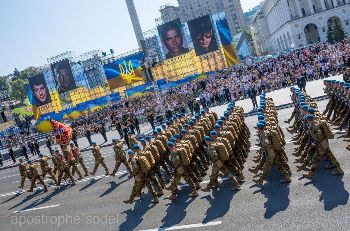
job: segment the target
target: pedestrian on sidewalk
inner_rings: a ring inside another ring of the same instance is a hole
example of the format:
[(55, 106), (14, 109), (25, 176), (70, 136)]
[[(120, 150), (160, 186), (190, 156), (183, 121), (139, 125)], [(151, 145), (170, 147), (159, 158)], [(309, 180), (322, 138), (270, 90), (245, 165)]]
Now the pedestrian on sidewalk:
[(14, 165), (16, 162), (16, 160), (12, 145), (8, 145), (8, 149), (10, 158), (12, 159)]
[(27, 146), (26, 148), (25, 144), (22, 144), (21, 147), (22, 155), (27, 159), (25, 160), (29, 160)]
[(40, 155), (40, 145), (38, 141), (36, 140), (34, 140), (34, 145), (36, 154), (39, 155)]
[(86, 126), (85, 131), (85, 137), (86, 137), (88, 141), (90, 146), (92, 145), (91, 136), (91, 132), (88, 126), (87, 128)]
[(53, 154), (52, 145), (51, 139), (52, 138), (48, 137), (47, 136), (46, 145), (49, 150), (51, 155)]

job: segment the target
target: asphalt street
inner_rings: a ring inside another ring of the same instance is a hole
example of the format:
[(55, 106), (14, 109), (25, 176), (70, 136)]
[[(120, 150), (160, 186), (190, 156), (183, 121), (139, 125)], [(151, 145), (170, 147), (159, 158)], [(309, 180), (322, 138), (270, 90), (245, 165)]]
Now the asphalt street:
[[(128, 178), (124, 166), (120, 167), (117, 177), (105, 177), (103, 169), (99, 169), (94, 179), (90, 176), (72, 187), (68, 184), (58, 187), (50, 187), (48, 193), (44, 193), (39, 187), (34, 193), (18, 193), (19, 176), (17, 168), (7, 169), (0, 172), (0, 230), (31, 230), (35, 231), (50, 230), (190, 230), (349, 230), (350, 226), (349, 214), (350, 208), (348, 204), (350, 185), (350, 154), (345, 148), (347, 144), (341, 137), (344, 133), (334, 130), (337, 138), (330, 141), (331, 148), (338, 159), (345, 173), (344, 176), (333, 177), (322, 165), (313, 181), (301, 178), (301, 172), (296, 172), (295, 158), (291, 154), (296, 146), (291, 143), (291, 135), (286, 130), (287, 125), (283, 121), (289, 118), (292, 108), (279, 111), (279, 121), (284, 131), (287, 143), (286, 150), (289, 156), (289, 163), (293, 172), (292, 181), (289, 185), (279, 183), (280, 174), (276, 169), (272, 169), (268, 183), (260, 187), (256, 186), (252, 181), (252, 175), (247, 169), (253, 165), (252, 160), (257, 148), (253, 146), (256, 142), (254, 126), (257, 121), (257, 117), (249, 117), (245, 120), (252, 133), (251, 139), (252, 147), (244, 171), (246, 178), (241, 190), (233, 193), (230, 189), (232, 185), (224, 178), (219, 188), (211, 193), (200, 192), (197, 198), (189, 198), (190, 188), (186, 185), (182, 185), (177, 201), (172, 202), (167, 199), (168, 191), (160, 199), (160, 203), (156, 205), (151, 204), (151, 197), (146, 191), (141, 200), (136, 200), (133, 205), (127, 205), (121, 202), (129, 197), (134, 180)], [(109, 168), (112, 170), (114, 163), (112, 147), (106, 147), (102, 150)], [(94, 163), (91, 151), (86, 151), (84, 157), (90, 171)], [(222, 115), (224, 107), (217, 107), (213, 109)], [(319, 106), (322, 110), (328, 101), (320, 101)], [(201, 186), (205, 186), (208, 181), (207, 176)], [(29, 188), (29, 181), (24, 187)]]

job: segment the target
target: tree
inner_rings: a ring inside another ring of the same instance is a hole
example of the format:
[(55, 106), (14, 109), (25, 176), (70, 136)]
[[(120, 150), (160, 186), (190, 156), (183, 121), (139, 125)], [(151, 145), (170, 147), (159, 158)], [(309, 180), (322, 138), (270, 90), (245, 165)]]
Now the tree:
[(30, 66), (32, 67), (29, 67), (21, 71), (18, 71), (16, 67), (13, 74), (14, 76), (13, 81), (20, 79), (25, 80), (25, 81), (30, 77), (36, 74), (38, 71), (36, 67)]
[(6, 80), (6, 77), (0, 77), (0, 90), (8, 90), (9, 88), (8, 84)]
[(346, 36), (345, 32), (340, 21), (338, 17), (331, 17), (328, 21), (328, 25), (327, 36), (328, 42), (332, 43), (333, 44), (342, 41)]
[(11, 85), (12, 87), (11, 97), (14, 99), (20, 100), (22, 104), (24, 103), (24, 99), (27, 97), (27, 93), (25, 89), (25, 87), (26, 81), (25, 81), (21, 79), (17, 79), (17, 80), (12, 81)]

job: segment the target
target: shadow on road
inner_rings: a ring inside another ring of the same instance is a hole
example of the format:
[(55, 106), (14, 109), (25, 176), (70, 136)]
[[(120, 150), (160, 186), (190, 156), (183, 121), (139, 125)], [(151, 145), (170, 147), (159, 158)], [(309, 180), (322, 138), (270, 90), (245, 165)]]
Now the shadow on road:
[(238, 191), (233, 192), (231, 189), (232, 186), (230, 181), (224, 181), (219, 187), (219, 188), (212, 190), (212, 196), (210, 195), (203, 197), (204, 198), (210, 203), (210, 207), (208, 208), (206, 212), (206, 216), (203, 221), (203, 223), (207, 223), (219, 218), (223, 217), (229, 211), (231, 202), (233, 197)]
[(92, 178), (89, 183), (79, 190), (80, 192), (85, 190), (93, 185), (98, 182), (101, 178), (97, 179), (97, 180), (93, 178)]
[(109, 188), (98, 197), (103, 197), (109, 194), (115, 190), (118, 186), (127, 181), (129, 180), (127, 179), (118, 183), (114, 182), (115, 181), (110, 181), (109, 184), (110, 184), (110, 188)]
[(38, 196), (41, 194), (42, 190), (38, 191), (40, 190), (36, 191), (34, 191), (36, 192), (32, 194), (27, 196), (20, 202), (8, 209), (9, 210), (13, 209), (25, 203)]
[(266, 209), (264, 216), (267, 220), (271, 218), (279, 212), (284, 211), (288, 208), (290, 202), (289, 197), (290, 188), (289, 190), (289, 184), (281, 184), (280, 181), (282, 179), (279, 171), (274, 167), (271, 170), (268, 178), (268, 182), (262, 186), (258, 186), (261, 188), (252, 194), (261, 193), (267, 198), (267, 200), (264, 205)]
[(167, 204), (167, 208), (165, 217), (161, 220), (162, 223), (161, 228), (170, 227), (180, 223), (186, 216), (187, 212), (186, 209), (191, 202), (195, 200), (195, 198), (193, 198), (189, 197), (190, 192), (189, 187), (187, 187), (179, 191), (177, 197), (175, 201), (171, 201)]
[(323, 164), (320, 166), (316, 176), (309, 182), (304, 185), (312, 185), (316, 187), (320, 192), (320, 196), (319, 201), (323, 201), (325, 210), (330, 211), (340, 205), (346, 205), (348, 201), (349, 197), (349, 192), (345, 189), (343, 179), (342, 181), (342, 176), (335, 176), (331, 175), (330, 171), (325, 169)]
[(1, 204), (4, 204), (20, 196), (22, 194), (15, 194), (14, 196), (2, 202)]
[(69, 185), (61, 185), (60, 187), (55, 189), (49, 194), (42, 198), (40, 198), (34, 201), (29, 205), (24, 208), (21, 209), (24, 210), (25, 210), (33, 208), (37, 206), (42, 205), (48, 202), (55, 196), (66, 190), (68, 188), (70, 188)]
[(151, 196), (150, 198), (149, 193), (147, 196), (143, 195), (142, 199), (139, 200), (135, 202), (134, 209), (130, 209), (126, 211), (122, 212), (127, 215), (126, 216), (125, 221), (119, 226), (118, 230), (124, 231), (125, 230), (135, 230), (138, 225), (143, 221), (143, 216), (148, 210), (152, 209), (155, 205), (154, 203), (150, 205), (151, 201)]

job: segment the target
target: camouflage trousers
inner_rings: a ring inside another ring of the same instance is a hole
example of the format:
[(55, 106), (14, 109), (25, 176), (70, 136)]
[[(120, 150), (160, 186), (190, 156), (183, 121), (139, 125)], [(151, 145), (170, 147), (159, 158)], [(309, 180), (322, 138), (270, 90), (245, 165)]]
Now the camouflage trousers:
[(178, 166), (180, 167), (177, 167), (174, 173), (174, 177), (170, 185), (171, 191), (174, 193), (172, 194), (176, 194), (177, 190), (177, 186), (178, 186), (182, 178), (186, 181), (193, 191), (194, 190), (196, 189), (196, 186), (194, 182), (190, 176), (190, 175), (187, 168), (183, 166)]
[(48, 174), (54, 182), (55, 185), (57, 185), (57, 180), (55, 174), (53, 172), (52, 168), (46, 168), (48, 169), (44, 169), (42, 172), (42, 175), (41, 175), (44, 180), (46, 175), (47, 174)]
[(43, 185), (45, 192), (47, 189), (47, 187), (43, 179), (40, 175), (37, 174), (37, 175), (32, 176), (30, 180), (31, 180), (31, 186), (29, 190), (29, 191), (33, 191), (34, 188), (36, 184), (37, 179), (41, 185)]
[(99, 158), (101, 159), (96, 159), (95, 162), (94, 168), (92, 174), (93, 175), (95, 174), (100, 164), (101, 165), (102, 165), (105, 170), (107, 176), (109, 173), (109, 171), (106, 164), (104, 160), (104, 158)]
[(238, 185), (239, 184), (232, 174), (231, 173), (228, 167), (222, 161), (218, 161), (214, 163), (212, 167), (212, 172), (210, 176), (210, 180), (206, 188), (210, 188), (214, 186), (217, 186), (218, 182), (217, 180), (220, 172), (221, 172), (231, 180), (234, 185)]
[(122, 162), (124, 164), (127, 169), (127, 171), (131, 174), (132, 174), (132, 170), (129, 164), (126, 159), (126, 158), (124, 159), (117, 159), (115, 164), (114, 169), (112, 172), (112, 174), (115, 174), (118, 170)]
[(149, 192), (155, 200), (157, 197), (156, 190), (152, 187), (150, 178), (145, 174), (139, 174), (135, 176), (135, 183), (134, 183), (130, 197), (130, 200), (134, 200), (135, 197), (140, 195), (143, 188), (146, 186)]
[(263, 168), (263, 178), (266, 179), (272, 166), (275, 165), (279, 171), (281, 171), (284, 176), (290, 176), (290, 173), (288, 164), (284, 161), (279, 153), (275, 150), (271, 148), (270, 147), (267, 151), (266, 149), (266, 159)]
[(331, 164), (335, 167), (339, 167), (339, 163), (330, 149), (328, 140), (324, 139), (326, 140), (324, 140), (317, 144), (317, 151), (314, 155), (312, 159), (312, 165), (311, 170), (314, 174), (316, 172), (320, 163), (320, 162), (325, 155), (326, 155)]
[[(79, 164), (80, 164), (83, 169), (84, 173), (85, 171), (85, 176), (89, 175), (88, 174), (88, 170), (85, 164), (82, 156), (78, 156), (80, 157), (77, 157), (75, 162), (77, 167), (79, 162)], [(75, 171), (73, 168), (72, 170), (72, 175), (76, 174), (75, 173)], [(79, 173), (78, 174), (79, 176)]]

